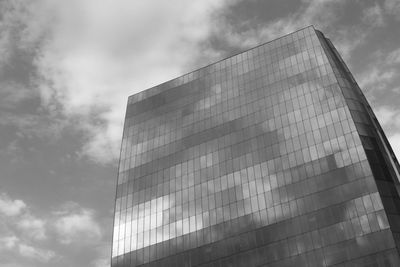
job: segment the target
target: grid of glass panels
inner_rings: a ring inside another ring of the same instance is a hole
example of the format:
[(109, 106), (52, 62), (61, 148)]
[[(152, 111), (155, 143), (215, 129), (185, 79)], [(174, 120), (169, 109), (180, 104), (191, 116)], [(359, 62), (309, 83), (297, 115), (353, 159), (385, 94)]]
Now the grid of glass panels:
[(389, 223), (396, 245), (398, 252), (400, 247), (400, 199), (399, 192), (400, 166), (389, 143), (372, 110), (361, 90), (341, 57), (329, 39), (325, 38), (321, 32), (317, 31), (317, 34), (321, 41), (323, 47), (326, 52), (331, 63), (336, 77), (344, 95), (347, 104), (361, 139), (369, 163), (378, 188)]
[(339, 264), (397, 266), (399, 262), (395, 244), (386, 214), (361, 140), (334, 70), (312, 26), (301, 30), (147, 90), (129, 98), (122, 144), (115, 209), (112, 257), (112, 266), (332, 266)]

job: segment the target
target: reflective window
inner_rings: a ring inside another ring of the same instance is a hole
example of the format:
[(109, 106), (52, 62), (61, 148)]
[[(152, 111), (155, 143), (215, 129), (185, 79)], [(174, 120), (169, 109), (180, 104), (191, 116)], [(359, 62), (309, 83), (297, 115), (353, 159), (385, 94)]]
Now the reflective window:
[(389, 229), (391, 225), (400, 225), (400, 199), (394, 187), (393, 170), (388, 167), (389, 155), (385, 154), (362, 96), (351, 79), (346, 67), (325, 38), (311, 26), (129, 97), (122, 143), (115, 208), (112, 254), (112, 266), (326, 266), (346, 263), (353, 265), (400, 266), (395, 244), (400, 242), (400, 229)]

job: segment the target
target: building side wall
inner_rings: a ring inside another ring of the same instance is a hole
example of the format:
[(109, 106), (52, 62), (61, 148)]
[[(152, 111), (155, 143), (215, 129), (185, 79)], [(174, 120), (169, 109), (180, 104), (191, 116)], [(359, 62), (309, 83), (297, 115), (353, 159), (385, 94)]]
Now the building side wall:
[(365, 151), (383, 203), (398, 249), (400, 246), (400, 201), (398, 187), (399, 189), (399, 164), (381, 127), (361, 90), (339, 54), (331, 42), (324, 37), (322, 33), (318, 34), (325, 50), (329, 56), (329, 59), (334, 67), (336, 76), (344, 94), (345, 98)]

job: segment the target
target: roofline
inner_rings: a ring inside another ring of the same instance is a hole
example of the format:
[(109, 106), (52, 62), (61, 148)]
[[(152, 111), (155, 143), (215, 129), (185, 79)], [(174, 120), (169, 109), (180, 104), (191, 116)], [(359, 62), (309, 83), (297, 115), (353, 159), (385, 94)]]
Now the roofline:
[(311, 27), (315, 30), (316, 30), (313, 24), (310, 24), (310, 25), (303, 27), (292, 32), (284, 35), (272, 40), (265, 42), (254, 47), (252, 47), (242, 51), (229, 56), (214, 62), (199, 68), (176, 77), (161, 83), (145, 89), (133, 94), (128, 97), (128, 103), (130, 98), (132, 98), (137, 95), (143, 93), (143, 92), (151, 89), (163, 84), (167, 83), (185, 76), (198, 71), (202, 69), (204, 69), (211, 66), (228, 59), (244, 53), (262, 46), (272, 42), (286, 37), (295, 33)]

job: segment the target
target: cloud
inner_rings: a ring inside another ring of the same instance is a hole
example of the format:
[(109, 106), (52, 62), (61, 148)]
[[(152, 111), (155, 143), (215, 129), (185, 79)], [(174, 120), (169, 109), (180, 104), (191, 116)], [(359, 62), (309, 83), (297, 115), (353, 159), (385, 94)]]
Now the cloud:
[(28, 213), (23, 216), (17, 223), (17, 227), (27, 235), (30, 239), (37, 240), (44, 240), (47, 238), (46, 233), (46, 224), (45, 220), (41, 219), (38, 218)]
[[(7, 96), (20, 102), (29, 95), (41, 98), (39, 114), (24, 114), (25, 119), (9, 113), (0, 120), (4, 123), (15, 123), (22, 133), (57, 138), (66, 127), (73, 126), (83, 137), (83, 143), (78, 154), (101, 163), (113, 162), (118, 158), (127, 96), (175, 77), (192, 68), (221, 56), (224, 52), (209, 44), (210, 37), (216, 36), (228, 43), (228, 47), (247, 48), (310, 24), (331, 33), (345, 57), (366, 38), (367, 30), (359, 27), (332, 27), (340, 18), (339, 9), (346, 1), (325, 0), (313, 1), (303, 0), (300, 7), (292, 13), (272, 21), (265, 21), (261, 23), (245, 21), (237, 23), (249, 24), (248, 30), (238, 31), (240, 25), (233, 25), (225, 19), (225, 12), (240, 0), (198, 1), (175, 0), (166, 2), (153, 0), (143, 2), (126, 0), (84, 1), (55, 1), (45, 0), (35, 1), (17, 0), (3, 2), (4, 27), (5, 32), (0, 43), (0, 51), (4, 51), (0, 67), (17, 62), (15, 55), (23, 53), (30, 55), (24, 57), (28, 62), (27, 78), (23, 84), (18, 77), (7, 83), (21, 89), (18, 94)], [(369, 28), (380, 24), (379, 6), (374, 6), (364, 12), (365, 21), (371, 22)]]
[[(278, 18), (271, 21), (252, 21), (251, 18), (247, 21), (241, 21), (233, 23), (227, 20), (223, 16), (219, 20), (219, 25), (214, 29), (215, 35), (229, 43), (229, 46), (234, 47), (239, 47), (242, 49), (248, 48), (264, 42), (272, 40), (280, 36), (284, 35), (311, 24), (317, 25), (328, 25), (338, 18), (334, 15), (336, 10), (334, 7), (343, 3), (342, 1), (319, 0), (321, 1), (301, 1), (302, 5), (294, 12)], [(246, 28), (247, 30), (241, 30), (242, 28)], [(245, 25), (249, 25), (247, 27), (242, 27)]]
[(400, 110), (390, 106), (381, 106), (375, 109), (375, 114), (378, 119), (380, 123), (383, 127), (398, 128), (400, 131)]
[[(198, 57), (214, 54), (199, 44), (207, 39), (212, 29), (213, 14), (233, 1), (224, 0), (218, 1), (194, 1), (174, 0), (166, 2), (153, 0), (144, 2), (124, 0), (114, 1), (109, 0), (103, 1), (53, 1), (43, 0), (34, 2), (22, 0), (5, 2), (3, 10), (7, 32), (0, 45), (0, 50), (8, 51), (9, 47), (15, 46), (20, 51), (33, 51), (30, 73), (29, 85), (37, 90), (41, 98), (41, 106), (52, 113), (64, 115), (66, 119), (73, 118), (79, 123), (71, 124), (85, 134), (85, 142), (81, 150), (81, 155), (103, 163), (109, 162), (117, 158), (122, 134), (122, 125), (127, 96), (172, 78), (182, 73)], [(13, 62), (13, 55), (9, 54), (3, 61)]]
[(0, 210), (0, 254), (12, 255), (4, 260), (3, 258), (0, 264), (24, 263), (26, 260), (30, 260), (32, 266), (37, 266), (34, 264), (48, 262), (56, 265), (61, 262), (69, 264), (76, 261), (66, 258), (76, 255), (80, 258), (83, 249), (86, 256), (91, 255), (87, 260), (87, 264), (94, 266), (106, 266), (109, 259), (110, 246), (109, 242), (105, 242), (100, 219), (98, 218), (93, 210), (82, 206), (74, 202), (67, 202), (61, 205), (57, 205), (46, 211), (39, 213), (34, 206), (26, 204), (23, 200), (14, 199), (5, 193), (0, 193), (0, 207), (14, 207)]
[[(369, 23), (368, 25), (360, 22), (351, 26), (341, 23), (344, 15), (343, 10), (348, 2), (341, 0), (319, 0), (317, 1), (303, 0), (298, 8), (294, 11), (271, 21), (267, 17), (262, 20), (258, 20), (254, 18), (250, 18), (246, 21), (241, 21), (233, 23), (222, 16), (219, 20), (219, 25), (215, 29), (214, 35), (218, 39), (228, 43), (228, 47), (238, 47), (241, 49), (246, 49), (261, 43), (272, 40), (278, 37), (289, 33), (309, 25), (313, 25), (318, 29), (324, 32), (327, 36), (331, 38), (342, 55), (345, 59), (349, 58), (352, 51), (364, 42), (371, 28), (378, 26), (380, 22), (379, 11), (377, 7), (370, 10), (366, 11), (365, 18)], [(241, 30), (244, 28), (248, 30)]]
[(13, 200), (6, 194), (1, 192), (0, 197), (0, 214), (2, 214), (6, 216), (14, 216), (18, 215), (26, 208), (26, 204), (22, 200), (16, 199), (18, 200)]
[[(111, 250), (111, 240), (108, 239), (104, 240), (104, 238), (102, 242), (98, 242), (94, 245), (96, 253), (96, 257), (90, 262), (90, 266), (97, 267), (103, 267), (110, 266), (111, 264), (110, 260), (111, 260), (110, 254)], [(110, 233), (110, 239), (111, 237), (111, 231)]]
[(27, 88), (20, 83), (18, 83), (14, 81), (0, 81), (0, 88), (1, 86), (0, 95), (0, 109), (6, 109), (10, 110), (11, 109), (15, 109), (15, 107), (25, 100), (30, 98), (33, 96), (32, 91)]
[(388, 90), (392, 89), (395, 93), (396, 80), (399, 79), (398, 70), (400, 66), (400, 49), (396, 49), (390, 52), (378, 51), (374, 53), (371, 60), (371, 64), (364, 68), (364, 71), (358, 75), (357, 80), (360, 86), (367, 95), (369, 99), (374, 100), (381, 94), (386, 94)]
[(389, 64), (395, 65), (396, 64), (400, 64), (400, 48), (399, 48), (395, 50), (394, 50), (388, 54), (387, 59), (386, 57), (386, 62)]
[(23, 243), (20, 243), (18, 246), (18, 250), (21, 255), (25, 257), (30, 258), (41, 261), (42, 262), (47, 262), (53, 258), (55, 257), (55, 253), (53, 251), (49, 250), (39, 249)]
[(109, 267), (110, 265), (110, 260), (108, 256), (107, 258), (99, 259), (92, 262), (92, 266), (97, 267)]
[(362, 19), (364, 23), (369, 24), (375, 27), (379, 27), (384, 26), (384, 18), (383, 11), (381, 7), (378, 3), (374, 3), (376, 4), (372, 6), (364, 9), (363, 12)]
[(100, 240), (102, 236), (101, 229), (99, 225), (94, 216), (94, 212), (92, 210), (80, 207), (77, 203), (70, 202), (65, 204), (60, 210), (53, 213), (56, 217), (54, 222), (54, 226), (57, 232), (60, 242), (64, 244), (70, 244), (74, 242), (78, 245), (82, 244), (91, 243), (96, 243)]
[(0, 252), (3, 249), (10, 249), (14, 248), (19, 240), (16, 236), (7, 236), (3, 237), (0, 237)]
[[(270, 16), (256, 17), (248, 16), (246, 20), (231, 20), (230, 17), (235, 17), (243, 14), (236, 14), (237, 11), (228, 8), (226, 12), (230, 16), (221, 16), (218, 21), (218, 25), (214, 29), (214, 36), (219, 42), (223, 43), (222, 47), (234, 47), (240, 50), (249, 48), (264, 42), (269, 41), (309, 25), (313, 25), (331, 39), (344, 59), (348, 62), (353, 51), (366, 43), (367, 38), (370, 37), (374, 30), (385, 25), (384, 14), (381, 5), (377, 4), (368, 6), (363, 2), (352, 3), (348, 1), (340, 0), (320, 0), (314, 1), (306, 0), (302, 0), (297, 8), (293, 11), (277, 18), (274, 15)], [(350, 18), (349, 13), (343, 11), (350, 8), (354, 9)]]
[(400, 110), (397, 106), (395, 107), (393, 106), (383, 105), (374, 109), (375, 114), (379, 122), (384, 129), (393, 150), (396, 155), (397, 159), (400, 159)]
[(21, 239), (16, 236), (7, 236), (3, 237), (0, 237), (0, 252), (3, 253), (17, 252), (20, 255), (25, 258), (31, 259), (42, 262), (47, 262), (54, 258), (57, 255), (51, 250), (43, 249), (29, 245), (26, 241)]
[(46, 239), (45, 221), (36, 217), (37, 216), (32, 215), (29, 207), (23, 200), (17, 199), (12, 199), (7, 193), (0, 193), (0, 219), (2, 222), (0, 225), (0, 254), (3, 254), (13, 252), (24, 258), (28, 258), (42, 262), (47, 262), (57, 255), (50, 249), (41, 248), (39, 244), (33, 245), (38, 241), (42, 241)]
[(398, 20), (400, 20), (400, 1), (396, 0), (385, 0), (384, 2), (384, 6), (385, 10), (387, 13), (392, 15)]
[(400, 159), (400, 134), (399, 132), (397, 133), (392, 135), (388, 137), (388, 139), (395, 154), (397, 159)]
[(375, 65), (374, 66), (370, 68), (362, 74), (361, 75), (359, 80), (359, 84), (361, 88), (365, 89), (366, 91), (371, 90), (380, 90), (386, 88), (387, 83), (391, 81), (396, 75), (396, 74), (395, 70), (387, 69), (383, 70), (383, 65), (379, 66)]

